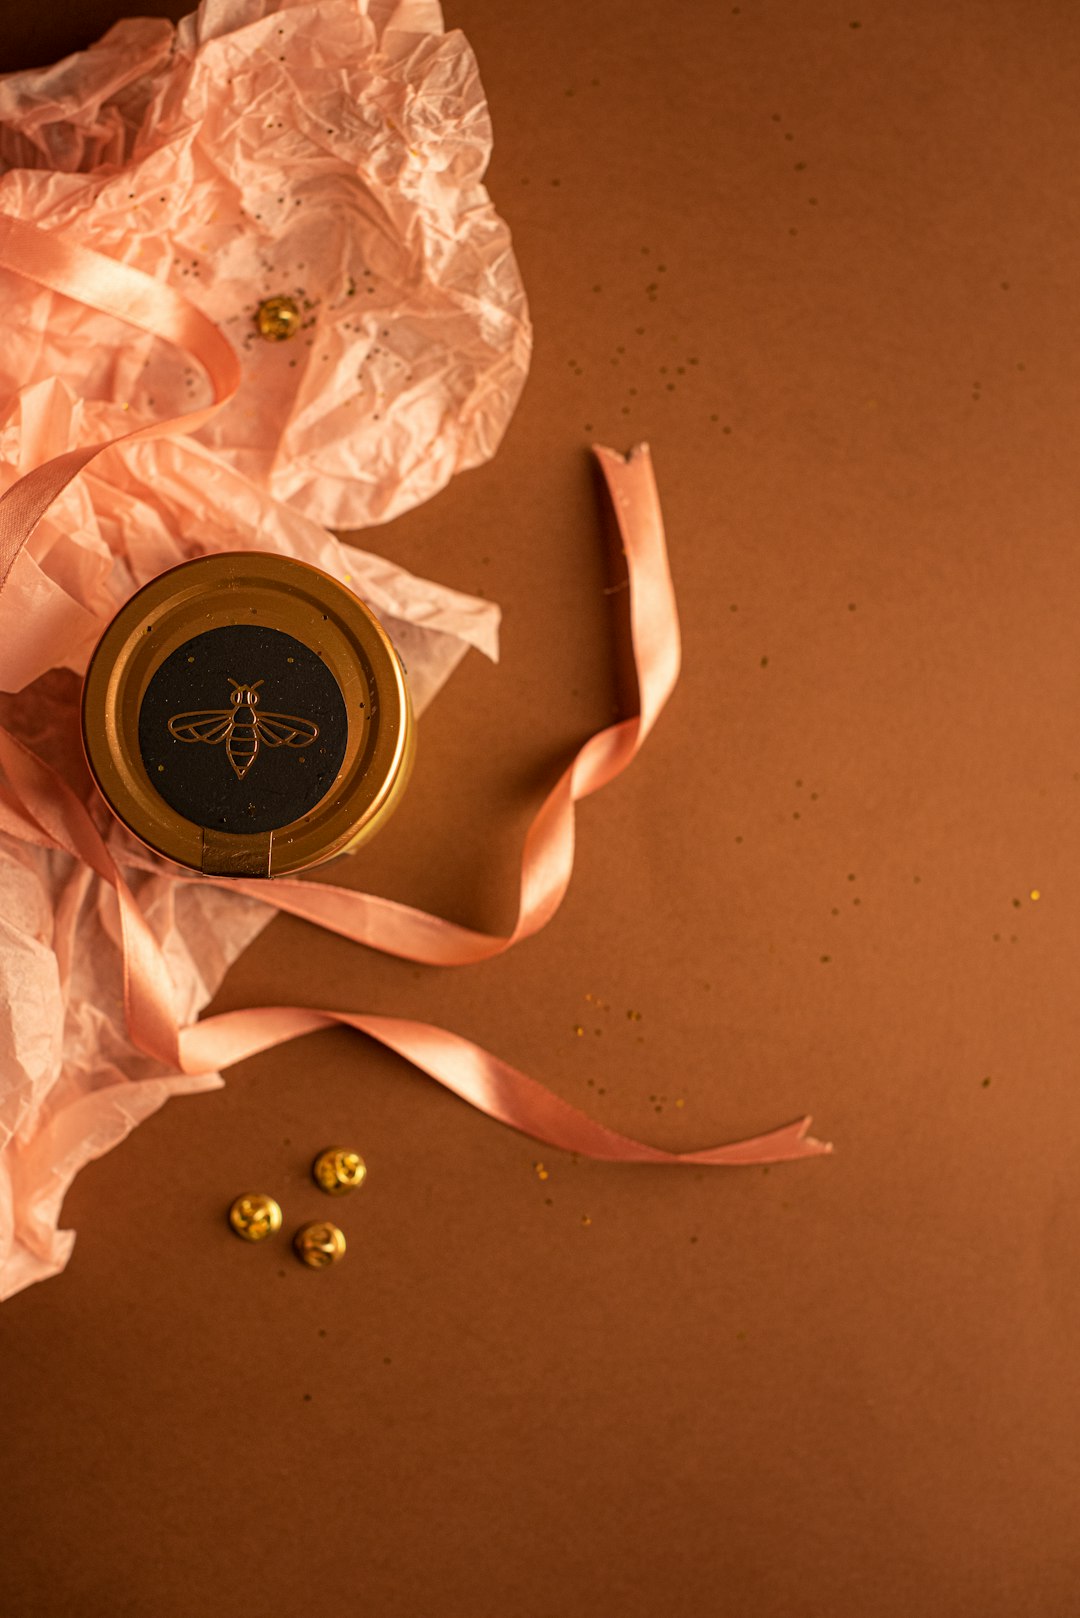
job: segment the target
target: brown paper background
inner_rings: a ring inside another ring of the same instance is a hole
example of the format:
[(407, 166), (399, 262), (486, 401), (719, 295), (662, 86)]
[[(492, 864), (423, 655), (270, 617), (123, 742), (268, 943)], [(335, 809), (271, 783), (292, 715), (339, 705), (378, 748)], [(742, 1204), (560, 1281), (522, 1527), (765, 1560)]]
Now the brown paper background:
[[(423, 723), (415, 784), (391, 828), (348, 869), (348, 879), (481, 927), (511, 925), (523, 829), (571, 749), (612, 714), (616, 688), (598, 495), (585, 446), (650, 441), (662, 492), (685, 635), (685, 677), (634, 769), (581, 809), (573, 889), (546, 933), (492, 965), (443, 973), (389, 961), (278, 919), (232, 974), (217, 1005), (296, 1001), (431, 1018), (475, 1038), (620, 1129), (677, 1149), (730, 1140), (811, 1110), (835, 1157), (765, 1172), (576, 1165), (481, 1117), (387, 1053), (345, 1033), (321, 1034), (233, 1070), (224, 1093), (173, 1103), (79, 1179), (64, 1209), (80, 1236), (68, 1271), (0, 1309), (4, 1503), (0, 1609), (22, 1618), (223, 1618), (362, 1611), (383, 1618), (909, 1618), (1065, 1618), (1080, 1608), (1078, 1409), (1080, 732), (1077, 331), (1080, 324), (1080, 20), (1064, 0), (744, 0), (744, 4), (447, 0), (478, 53), (497, 131), (489, 187), (512, 226), (536, 326), (536, 359), (522, 404), (497, 458), (368, 542), (505, 608), (502, 666), (471, 657)], [(348, 1259), (322, 1276), (229, 1237), (221, 1214), (241, 1188), (273, 1190), (291, 1227), (331, 1208), (305, 1177), (311, 1154), (332, 1140), (365, 1152), (370, 1184), (340, 1208)], [(46, 60), (91, 38), (121, 7), (4, 5), (3, 67)]]

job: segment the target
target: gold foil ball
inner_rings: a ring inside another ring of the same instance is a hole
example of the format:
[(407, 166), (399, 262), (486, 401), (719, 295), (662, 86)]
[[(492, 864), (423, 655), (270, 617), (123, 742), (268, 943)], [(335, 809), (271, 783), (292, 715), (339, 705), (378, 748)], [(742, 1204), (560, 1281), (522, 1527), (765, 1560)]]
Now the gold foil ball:
[(319, 1154), (312, 1164), (312, 1175), (319, 1187), (330, 1195), (340, 1196), (358, 1188), (365, 1182), (367, 1170), (364, 1159), (354, 1151), (342, 1148), (328, 1148)]
[(317, 1221), (305, 1225), (298, 1230), (294, 1238), (294, 1246), (298, 1256), (305, 1265), (314, 1269), (320, 1269), (337, 1263), (345, 1254), (346, 1242), (343, 1232), (334, 1224), (324, 1221)]
[(244, 1240), (253, 1243), (260, 1242), (279, 1231), (282, 1224), (282, 1211), (278, 1203), (271, 1196), (261, 1193), (248, 1193), (238, 1197), (230, 1207), (228, 1217), (230, 1225), (234, 1232)]
[(268, 341), (279, 342), (293, 337), (300, 330), (301, 318), (300, 308), (292, 298), (285, 296), (275, 296), (260, 302), (254, 317), (257, 330), (260, 336)]

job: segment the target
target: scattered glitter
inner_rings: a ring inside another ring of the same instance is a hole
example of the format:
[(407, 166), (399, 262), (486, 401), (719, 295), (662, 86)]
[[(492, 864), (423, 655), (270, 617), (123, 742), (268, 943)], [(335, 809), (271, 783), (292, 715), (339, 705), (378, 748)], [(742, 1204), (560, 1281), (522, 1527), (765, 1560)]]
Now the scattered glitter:
[(533, 1166), (538, 1179), (545, 1182), (549, 1177), (549, 1172), (541, 1161), (536, 1161)]
[(574, 1025), (574, 1032), (577, 1037), (583, 1037), (585, 1031), (583, 1025)]
[(640, 1011), (628, 1010), (627, 1015), (628, 1020), (641, 1022), (642, 1018), (642, 1014)]
[(591, 1226), (592, 1221), (590, 1216), (584, 1214), (581, 1221), (584, 1226)]
[(675, 1107), (680, 1109), (685, 1107), (685, 1100), (682, 1098), (677, 1098), (674, 1103)]
[(1037, 889), (1032, 889), (1029, 896), (1032, 901), (1038, 901), (1041, 896), (1041, 891)]

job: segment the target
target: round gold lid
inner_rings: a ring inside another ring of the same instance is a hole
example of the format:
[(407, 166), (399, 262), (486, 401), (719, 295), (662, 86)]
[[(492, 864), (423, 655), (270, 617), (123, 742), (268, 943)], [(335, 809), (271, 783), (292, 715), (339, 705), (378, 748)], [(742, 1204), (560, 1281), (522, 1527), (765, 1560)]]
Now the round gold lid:
[(109, 625), (90, 660), (83, 691), (83, 738), (90, 769), (109, 807), (143, 844), (183, 866), (212, 875), (269, 876), (304, 870), (357, 846), (382, 825), (401, 795), (411, 766), (415, 731), (402, 664), (380, 623), (349, 589), (316, 567), (272, 553), (240, 552), (200, 557), (161, 574), (129, 600)]

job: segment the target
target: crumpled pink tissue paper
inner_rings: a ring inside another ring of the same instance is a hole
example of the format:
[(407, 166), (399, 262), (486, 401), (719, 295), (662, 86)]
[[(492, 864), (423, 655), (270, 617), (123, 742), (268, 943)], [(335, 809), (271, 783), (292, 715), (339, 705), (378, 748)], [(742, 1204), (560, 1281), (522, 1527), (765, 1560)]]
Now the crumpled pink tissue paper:
[[(239, 351), (245, 376), (239, 394), (199, 435), (224, 459), (297, 509), (327, 525), (351, 529), (387, 520), (433, 495), (456, 473), (493, 455), (523, 387), (532, 345), (526, 303), (508, 232), (481, 183), (492, 145), (490, 121), (474, 55), (460, 31), (444, 32), (439, 5), (420, 0), (206, 0), (174, 29), (166, 20), (125, 19), (94, 46), (52, 67), (0, 78), (0, 209), (170, 282), (220, 325)], [(0, 272), (6, 339), (0, 350), (0, 399), (33, 379), (62, 376), (84, 396), (128, 405), (131, 427), (206, 403), (204, 379), (167, 345), (6, 272)], [(285, 295), (297, 301), (305, 323), (297, 336), (275, 344), (257, 335), (253, 317), (262, 299)]]

